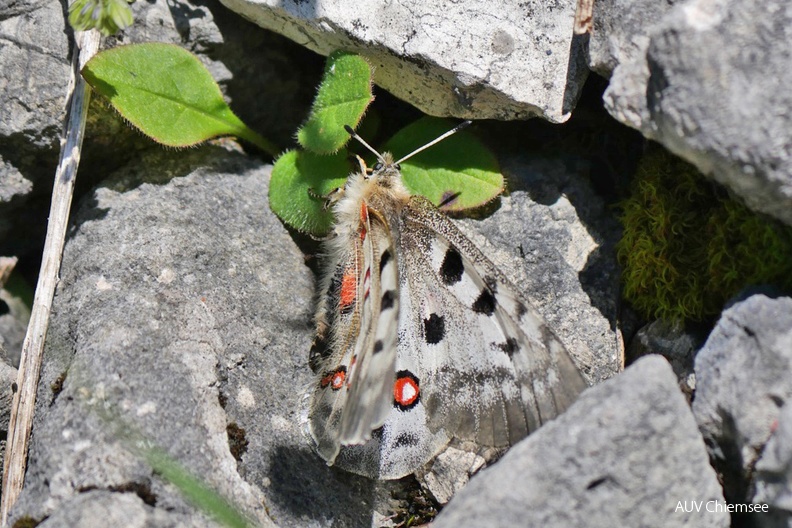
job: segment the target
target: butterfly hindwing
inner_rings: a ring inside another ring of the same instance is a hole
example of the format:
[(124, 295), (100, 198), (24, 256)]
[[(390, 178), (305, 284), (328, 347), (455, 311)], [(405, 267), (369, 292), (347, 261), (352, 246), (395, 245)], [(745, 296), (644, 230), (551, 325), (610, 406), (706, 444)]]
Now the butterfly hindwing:
[(396, 349), (399, 305), (398, 290), (398, 269), (390, 231), (385, 220), (375, 212), (372, 216), (366, 215), (369, 220), (366, 230), (364, 249), (364, 277), (362, 295), (363, 311), (361, 325), (361, 331), (353, 358), (355, 359), (349, 380), (349, 395), (341, 419), (340, 441), (345, 444), (360, 444), (371, 437), (372, 430), (383, 424), (391, 407)]
[(317, 386), (313, 389), (309, 427), (317, 449), (329, 463), (333, 463), (342, 444), (360, 444), (371, 438), (372, 431), (383, 424), (391, 406), (398, 317), (398, 273), (393, 244), (387, 225), (380, 216), (369, 217), (367, 205), (362, 204), (359, 224), (347, 240), (342, 236), (332, 242), (331, 252), (337, 259), (334, 274), (323, 282), (325, 293), (321, 299), (317, 319), (318, 333), (314, 343), (321, 343), (323, 353), (312, 350), (312, 361), (317, 367), (320, 377)]

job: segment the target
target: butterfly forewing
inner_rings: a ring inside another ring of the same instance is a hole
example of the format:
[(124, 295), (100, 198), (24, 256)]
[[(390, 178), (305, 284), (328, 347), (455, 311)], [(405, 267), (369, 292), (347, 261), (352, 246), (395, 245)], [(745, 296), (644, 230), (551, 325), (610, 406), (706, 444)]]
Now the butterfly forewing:
[[(587, 385), (562, 344), (530, 304), (492, 263), (458, 229), (453, 223), (422, 198), (414, 197), (404, 212), (403, 252), (410, 261), (407, 270), (408, 288), (423, 300), (421, 309), (412, 311), (419, 317), (440, 320), (453, 329), (441, 338), (436, 332), (432, 339), (415, 339), (412, 346), (424, 347), (427, 356), (423, 391), (432, 429), (442, 428), (459, 438), (475, 440), (483, 445), (498, 446), (510, 445), (563, 411)], [(420, 329), (421, 323), (415, 319), (412, 324)], [(435, 357), (445, 357), (440, 366)], [(453, 399), (446, 398), (445, 394), (455, 394)]]

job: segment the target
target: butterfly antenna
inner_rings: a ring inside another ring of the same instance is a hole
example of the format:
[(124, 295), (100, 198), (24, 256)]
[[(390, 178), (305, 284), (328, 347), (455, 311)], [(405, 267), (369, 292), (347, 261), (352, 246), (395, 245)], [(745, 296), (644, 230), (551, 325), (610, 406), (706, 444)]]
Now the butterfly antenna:
[(409, 154), (403, 157), (395, 163), (397, 165), (404, 161), (428, 148), (454, 134), (465, 128), (470, 125), (473, 121), (466, 120), (447, 132), (438, 137), (432, 141), (415, 150)]
[(366, 142), (348, 125), (344, 125), (345, 130), (350, 134), (350, 136), (358, 141), (376, 155), (380, 162), (385, 163), (383, 156)]

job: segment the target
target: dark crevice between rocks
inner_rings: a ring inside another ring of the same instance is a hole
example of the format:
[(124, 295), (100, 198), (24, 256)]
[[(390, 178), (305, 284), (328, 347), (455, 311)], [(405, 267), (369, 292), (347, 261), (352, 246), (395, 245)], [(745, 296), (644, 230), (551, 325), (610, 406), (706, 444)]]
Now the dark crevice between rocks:
[(228, 423), (226, 430), (228, 437), (229, 448), (232, 455), (238, 463), (242, 463), (242, 456), (247, 452), (248, 444), (245, 430), (239, 426), (234, 422)]
[[(720, 450), (720, 456), (711, 456), (711, 463), (717, 472), (723, 487), (724, 498), (728, 504), (746, 504), (751, 502), (750, 498), (751, 492), (749, 484), (753, 479), (755, 471), (754, 467), (761, 455), (760, 451), (748, 465), (747, 470), (742, 470), (745, 464), (738, 441), (739, 436), (738, 429), (733, 416), (723, 409), (718, 410), (722, 425), (722, 435), (713, 442), (706, 441), (710, 453), (716, 453)], [(756, 513), (736, 512), (730, 512), (731, 518), (731, 527), (736, 528), (753, 528), (763, 525)]]
[(50, 403), (50, 407), (54, 404), (64, 387), (64, 384), (67, 377), (67, 371), (64, 371), (55, 379), (50, 386), (52, 393), (52, 397)]
[(41, 523), (48, 518), (46, 516), (39, 520), (28, 516), (23, 516), (15, 521), (12, 528), (35, 528)]
[(153, 507), (157, 505), (157, 497), (148, 483), (133, 481), (114, 486), (109, 486), (105, 488), (101, 488), (97, 486), (85, 486), (77, 489), (78, 493), (83, 493), (91, 491), (105, 489), (105, 490), (117, 493), (133, 493), (139, 497), (146, 505)]
[(399, 506), (393, 513), (392, 520), (396, 526), (419, 526), (428, 524), (432, 522), (442, 509), (442, 507), (425, 489), (421, 487), (418, 481), (413, 474), (401, 480), (404, 484), (405, 488), (393, 492), (392, 496)]

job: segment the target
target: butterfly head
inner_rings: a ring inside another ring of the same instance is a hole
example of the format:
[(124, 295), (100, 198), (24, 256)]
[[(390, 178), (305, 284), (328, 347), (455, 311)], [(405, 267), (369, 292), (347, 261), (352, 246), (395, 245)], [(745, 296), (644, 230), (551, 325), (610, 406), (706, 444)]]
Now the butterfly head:
[(373, 180), (378, 183), (382, 183), (386, 185), (401, 177), (400, 172), (400, 165), (394, 161), (393, 157), (390, 153), (386, 152), (381, 155), (378, 154), (378, 161), (370, 169), (369, 173), (366, 177)]

